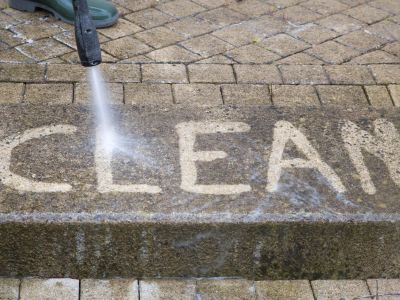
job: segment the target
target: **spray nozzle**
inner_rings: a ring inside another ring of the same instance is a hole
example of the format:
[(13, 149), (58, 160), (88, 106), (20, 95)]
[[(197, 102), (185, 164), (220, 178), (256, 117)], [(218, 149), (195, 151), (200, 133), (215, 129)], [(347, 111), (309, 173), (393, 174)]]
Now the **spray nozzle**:
[(97, 65), (101, 63), (101, 53), (100, 46), (95, 25), (89, 13), (88, 5), (86, 0), (73, 0), (73, 4), (75, 15), (75, 35), (78, 52), (79, 56), (82, 66), (88, 67)]

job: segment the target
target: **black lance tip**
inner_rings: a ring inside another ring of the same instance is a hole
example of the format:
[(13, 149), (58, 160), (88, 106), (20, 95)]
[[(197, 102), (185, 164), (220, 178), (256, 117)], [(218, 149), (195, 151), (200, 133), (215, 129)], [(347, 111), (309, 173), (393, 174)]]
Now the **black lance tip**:
[(88, 5), (86, 0), (73, 0), (73, 4), (75, 15), (75, 35), (78, 52), (79, 56), (82, 66), (87, 67), (96, 66), (102, 62), (100, 46), (95, 25), (89, 13)]

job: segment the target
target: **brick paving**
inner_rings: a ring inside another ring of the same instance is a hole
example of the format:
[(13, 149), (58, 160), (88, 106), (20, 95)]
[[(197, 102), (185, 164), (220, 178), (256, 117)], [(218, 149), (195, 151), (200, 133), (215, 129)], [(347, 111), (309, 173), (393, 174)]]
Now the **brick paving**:
[[(114, 0), (122, 15), (116, 26), (99, 30), (104, 63), (102, 68), (115, 96), (114, 103), (137, 104), (144, 105), (148, 104), (223, 105), (256, 105), (263, 104), (286, 105), (353, 105), (383, 107), (400, 106), (400, 2), (395, 0), (361, 0), (357, 1), (339, 0), (221, 0), (217, 1), (197, 0)], [(6, 0), (0, 0), (0, 103), (86, 103), (88, 97), (85, 89), (86, 73), (79, 65), (72, 26), (56, 20), (46, 12), (22, 13), (9, 8)]]
[(314, 281), (300, 280), (256, 281), (235, 278), (161, 279), (146, 279), (142, 280), (130, 279), (110, 279), (106, 280), (94, 279), (84, 279), (80, 280), (64, 278), (60, 279), (49, 279), (27, 278), (20, 279), (0, 278), (0, 299), (5, 300), (55, 300), (88, 300), (103, 299), (134, 300), (139, 299), (143, 300), (196, 299), (206, 300), (211, 299), (220, 300), (249, 299), (288, 300), (359, 300), (365, 299), (378, 300), (400, 299), (400, 280), (396, 279), (342, 280), (318, 280)]

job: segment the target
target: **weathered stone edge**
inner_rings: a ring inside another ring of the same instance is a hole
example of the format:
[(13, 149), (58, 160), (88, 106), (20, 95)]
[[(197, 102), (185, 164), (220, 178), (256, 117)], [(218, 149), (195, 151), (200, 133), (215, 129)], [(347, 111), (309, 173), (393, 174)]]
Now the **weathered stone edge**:
[(358, 279), (386, 277), (396, 278), (400, 276), (400, 222), (269, 222), (253, 224), (235, 223), (184, 224), (133, 222), (107, 223), (109, 222), (93, 223), (80, 222), (62, 223), (8, 222), (0, 224), (0, 276), (23, 276), (93, 278), (132, 277), (227, 277), (238, 276), (253, 279)]

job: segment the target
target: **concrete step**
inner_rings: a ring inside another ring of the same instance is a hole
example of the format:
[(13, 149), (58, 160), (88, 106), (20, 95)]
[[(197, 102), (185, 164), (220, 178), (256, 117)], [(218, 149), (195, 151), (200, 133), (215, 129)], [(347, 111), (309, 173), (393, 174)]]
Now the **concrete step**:
[(375, 278), (400, 276), (400, 151), (400, 119), (398, 110), (315, 108), (230, 107), (212, 108), (179, 107), (171, 108), (115, 106), (113, 114), (120, 131), (118, 146), (112, 150), (104, 141), (104, 135), (97, 129), (90, 108), (70, 105), (5, 105), (0, 107), (0, 241), (0, 276), (87, 277), (116, 277), (237, 276), (260, 279), (321, 278)]

